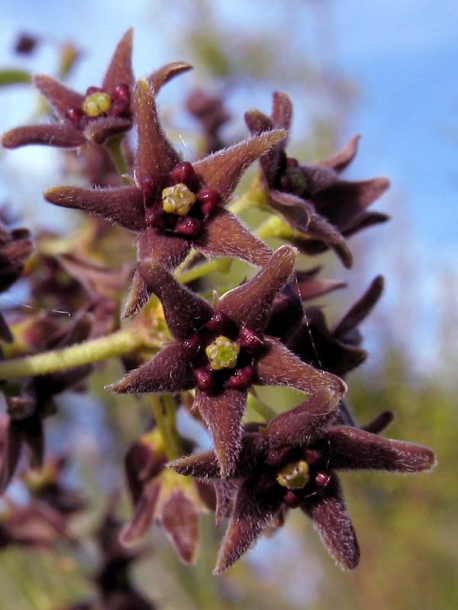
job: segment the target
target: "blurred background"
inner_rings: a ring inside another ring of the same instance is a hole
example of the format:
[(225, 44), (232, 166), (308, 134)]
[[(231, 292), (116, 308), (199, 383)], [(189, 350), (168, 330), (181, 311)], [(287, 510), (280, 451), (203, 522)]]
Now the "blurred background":
[[(354, 0), (223, 1), (197, 0), (136, 0), (60, 2), (53, 0), (8, 0), (2, 5), (0, 25), (0, 67), (57, 75), (63, 44), (73, 43), (81, 54), (66, 84), (81, 91), (98, 82), (119, 39), (128, 27), (134, 27), (134, 71), (140, 77), (167, 62), (184, 59), (196, 67), (161, 91), (161, 111), (181, 150), (192, 157), (194, 142), (189, 134), (195, 126), (183, 111), (186, 97), (196, 86), (222, 96), (232, 117), (225, 128), (234, 141), (247, 136), (242, 113), (254, 106), (269, 114), (273, 90), (289, 91), (296, 109), (290, 147), (301, 161), (319, 160), (344, 145), (353, 134), (362, 133), (359, 154), (345, 175), (352, 180), (388, 176), (393, 188), (373, 207), (392, 216), (390, 222), (357, 235), (350, 242), (356, 265), (349, 272), (331, 257), (324, 257), (324, 276), (348, 282), (348, 289), (335, 293), (326, 303), (329, 318), (338, 320), (378, 273), (385, 275), (387, 287), (383, 298), (363, 329), (370, 358), (349, 380), (351, 404), (361, 423), (388, 407), (398, 414), (389, 436), (433, 446), (440, 461), (434, 475), (424, 474), (414, 478), (352, 473), (341, 478), (362, 551), (361, 566), (353, 573), (340, 573), (326, 554), (308, 522), (298, 514), (291, 514), (287, 526), (262, 543), (223, 577), (210, 577), (219, 538), (208, 517), (204, 524), (206, 535), (198, 565), (191, 569), (180, 566), (166, 546), (161, 531), (152, 532), (152, 546), (161, 550), (139, 565), (135, 574), (138, 584), (161, 608), (220, 608), (385, 609), (454, 608), (458, 607), (456, 487), (457, 444), (456, 369), (458, 362), (458, 165), (458, 91), (456, 83), (458, 5), (452, 0), (436, 3), (431, 0), (361, 3)], [(23, 553), (16, 550), (0, 553), (0, 607), (52, 609), (75, 600), (89, 588), (84, 569), (63, 552), (61, 558)], [(41, 201), (42, 190), (59, 179), (56, 151), (33, 147), (1, 154), (0, 200), (18, 207), (26, 224), (43, 228), (50, 220), (49, 208)], [(26, 84), (0, 88), (0, 131), (32, 120), (38, 98)], [(106, 445), (119, 458), (116, 435), (127, 427), (122, 410), (113, 405)], [(39, 44), (32, 55), (18, 55), (14, 49), (19, 34), (35, 35)], [(108, 492), (118, 471), (100, 475)], [(52, 214), (54, 225), (65, 222), (66, 215)], [(97, 481), (90, 480), (93, 496), (98, 500)], [(97, 462), (97, 448), (90, 458)]]

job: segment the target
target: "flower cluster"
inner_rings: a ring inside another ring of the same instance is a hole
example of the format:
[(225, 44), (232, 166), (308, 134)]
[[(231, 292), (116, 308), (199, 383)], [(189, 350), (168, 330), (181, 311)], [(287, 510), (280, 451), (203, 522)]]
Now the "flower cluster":
[[(252, 109), (244, 115), (251, 135), (245, 140), (224, 149), (219, 128), (230, 119), (222, 100), (197, 91), (188, 100), (188, 109), (201, 123), (208, 155), (184, 161), (162, 127), (156, 96), (167, 82), (191, 68), (186, 62), (171, 63), (136, 82), (131, 68), (132, 30), (119, 42), (100, 87), (91, 86), (81, 95), (48, 76), (36, 76), (33, 82), (55, 111), (55, 122), (14, 128), (2, 137), (6, 149), (38, 144), (78, 150), (80, 184), (52, 186), (44, 194), (47, 203), (82, 211), (84, 220), (74, 237), (39, 235), (35, 252), (27, 229), (10, 230), (0, 223), (2, 292), (21, 276), (29, 256), (28, 280), (32, 297), (71, 314), (71, 323), (57, 325), (51, 316), (34, 317), (26, 323), (20, 316), (0, 320), (5, 362), (0, 363), (8, 415), (3, 431), (0, 488), (3, 493), (19, 468), (23, 449), (31, 453), (32, 468), (44, 466), (44, 419), (57, 411), (55, 401), (61, 392), (81, 386), (97, 361), (120, 356), (126, 375), (105, 388), (116, 394), (146, 395), (154, 417), (153, 428), (131, 444), (125, 462), (128, 488), (135, 511), (128, 525), (116, 529), (116, 540), (130, 544), (142, 536), (154, 521), (162, 526), (182, 561), (192, 564), (199, 548), (199, 513), (215, 510), (217, 523), (229, 519), (215, 570), (221, 572), (239, 559), (271, 524), (282, 525), (289, 510), (297, 507), (310, 518), (332, 556), (342, 568), (353, 569), (360, 559), (356, 536), (344, 502), (337, 472), (348, 470), (380, 470), (390, 472), (418, 472), (432, 469), (436, 458), (429, 448), (381, 437), (379, 433), (393, 418), (389, 411), (360, 428), (345, 401), (347, 374), (367, 358), (358, 327), (382, 294), (384, 278), (376, 277), (362, 297), (332, 329), (321, 308), (308, 302), (343, 285), (320, 277), (318, 268), (304, 268), (304, 259), (332, 248), (347, 268), (353, 259), (346, 239), (357, 231), (388, 219), (384, 214), (366, 210), (389, 186), (385, 178), (349, 182), (340, 175), (356, 155), (359, 136), (324, 162), (304, 164), (287, 155), (286, 147), (292, 124), (292, 103), (287, 93), (274, 92), (271, 117)], [(114, 591), (140, 607), (147, 607), (127, 581), (126, 569), (136, 555), (115, 546), (116, 553), (105, 549), (106, 563), (97, 578), (101, 598), (110, 599), (109, 578), (126, 583)], [(247, 205), (260, 205), (284, 226), (284, 243), (274, 250), (261, 239), (259, 227), (247, 227), (235, 212)], [(176, 410), (188, 411), (208, 430), (214, 449), (192, 454), (195, 444), (182, 437), (176, 427)], [(257, 386), (284, 386), (304, 394), (297, 408), (268, 407), (257, 397)], [(222, 257), (250, 264), (249, 277), (237, 285), (226, 272), (224, 288), (211, 282)], [(259, 160), (260, 175), (238, 200), (233, 195), (246, 169)], [(135, 262), (129, 253), (133, 234), (137, 253)], [(137, 135), (135, 152), (130, 135), (135, 128)], [(214, 288), (212, 303), (202, 296)]]

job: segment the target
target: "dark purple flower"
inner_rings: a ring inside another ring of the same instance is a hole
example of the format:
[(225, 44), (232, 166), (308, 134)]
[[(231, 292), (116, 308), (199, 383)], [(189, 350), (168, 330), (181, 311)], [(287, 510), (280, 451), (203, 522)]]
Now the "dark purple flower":
[[(295, 159), (288, 157), (285, 150), (287, 143), (285, 139), (271, 149), (260, 161), (263, 177), (267, 187), (270, 205), (282, 215), (295, 231), (295, 236), (292, 242), (303, 252), (313, 255), (324, 251), (329, 248), (334, 249), (345, 265), (350, 268), (353, 259), (344, 238), (364, 228), (389, 219), (386, 215), (375, 212), (367, 212), (366, 209), (388, 189), (389, 181), (385, 178), (376, 178), (364, 181), (347, 181), (340, 178), (340, 174), (353, 159), (357, 151), (359, 136), (355, 136), (344, 148), (328, 159), (312, 164), (301, 164)], [(275, 92), (273, 96), (273, 108), (271, 118), (256, 110), (248, 111), (245, 116), (247, 124), (252, 134), (258, 134), (274, 129), (290, 129), (293, 115), (292, 103), (288, 95), (282, 92)]]
[[(338, 565), (344, 569), (354, 569), (359, 561), (359, 550), (354, 530), (346, 508), (337, 474), (338, 470), (377, 470), (398, 473), (413, 473), (432, 469), (435, 464), (435, 456), (432, 450), (424, 446), (384, 438), (360, 428), (332, 424), (339, 407), (339, 395), (328, 388), (323, 388), (301, 405), (276, 417), (266, 426), (258, 426), (258, 430), (245, 432), (242, 438), (239, 457), (229, 481), (237, 484), (229, 525), (221, 545), (215, 572), (220, 573), (240, 558), (254, 543), (259, 536), (284, 509), (299, 507), (312, 521), (323, 542)], [(202, 478), (219, 480), (221, 476), (216, 453), (209, 451), (172, 462), (169, 466), (178, 473)]]
[[(46, 125), (32, 125), (15, 128), (3, 135), (2, 142), (6, 148), (14, 148), (31, 144), (39, 144), (67, 148), (76, 148), (90, 141), (100, 145), (110, 137), (124, 133), (132, 128), (133, 120), (132, 93), (135, 81), (132, 69), (132, 50), (133, 30), (129, 29), (118, 43), (100, 87), (89, 87), (84, 95), (68, 88), (49, 76), (39, 75), (34, 78), (34, 84), (50, 103), (57, 115), (59, 122)], [(163, 84), (175, 76), (190, 69), (190, 65), (184, 62), (174, 62), (163, 67), (149, 76), (149, 81), (157, 94)]]
[(193, 564), (196, 558), (200, 539), (200, 514), (209, 510), (200, 496), (198, 486), (187, 484), (190, 483), (164, 467), (168, 460), (166, 454), (163, 438), (158, 430), (154, 429), (138, 439), (130, 446), (125, 459), (125, 469), (128, 487), (134, 508), (133, 516), (122, 531), (120, 540), (123, 544), (130, 545), (142, 538), (155, 521), (162, 527), (180, 559), (186, 564)]
[(278, 340), (263, 333), (270, 318), (274, 298), (288, 281), (293, 271), (296, 254), (291, 246), (283, 246), (274, 253), (266, 265), (253, 279), (230, 291), (217, 300), (213, 307), (179, 283), (160, 265), (153, 263), (143, 263), (139, 268), (150, 292), (157, 295), (162, 303), (166, 320), (174, 341), (168, 345), (152, 360), (126, 375), (121, 381), (109, 386), (110, 391), (127, 393), (162, 392), (177, 393), (196, 388), (193, 409), (198, 410), (208, 428), (213, 439), (221, 470), (222, 476), (228, 476), (236, 465), (242, 433), (242, 422), (248, 389), (252, 384), (286, 386), (311, 394), (323, 387), (329, 387), (341, 397), (347, 388), (339, 378), (303, 363)]
[[(138, 260), (151, 259), (172, 270), (181, 263), (193, 247), (206, 256), (234, 256), (260, 266), (270, 258), (271, 250), (248, 230), (237, 218), (224, 208), (246, 168), (286, 136), (286, 131), (278, 130), (257, 136), (194, 163), (183, 162), (167, 138), (159, 122), (154, 95), (148, 82), (140, 79), (135, 90), (134, 98), (138, 128), (138, 148), (134, 166), (134, 181), (131, 186), (95, 190), (73, 186), (59, 186), (49, 189), (44, 196), (50, 202), (64, 207), (80, 209), (103, 217), (131, 231), (140, 232), (138, 240)], [(126, 314), (131, 315), (146, 299), (144, 283), (137, 272), (133, 280), (132, 293)]]

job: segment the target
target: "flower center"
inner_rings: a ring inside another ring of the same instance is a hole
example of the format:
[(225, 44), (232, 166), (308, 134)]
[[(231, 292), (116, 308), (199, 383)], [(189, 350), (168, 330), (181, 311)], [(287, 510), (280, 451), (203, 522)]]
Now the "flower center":
[(303, 197), (307, 192), (308, 187), (307, 180), (297, 161), (291, 158), (287, 158), (286, 167), (284, 173), (283, 181), (287, 190), (299, 197)]
[(182, 216), (186, 216), (189, 212), (197, 199), (196, 195), (183, 183), (179, 183), (162, 190), (162, 202), (163, 208), (166, 213)]
[(237, 360), (240, 350), (240, 345), (236, 342), (232, 341), (223, 335), (220, 335), (211, 343), (206, 347), (205, 352), (209, 361), (212, 370), (218, 370), (235, 368), (237, 364)]
[(276, 480), (282, 486), (290, 490), (303, 489), (310, 479), (310, 472), (309, 465), (306, 461), (302, 460), (301, 461), (290, 463), (278, 473)]
[(83, 111), (88, 117), (95, 118), (108, 113), (110, 111), (112, 104), (112, 100), (111, 95), (107, 93), (102, 91), (98, 91), (91, 94), (86, 97), (83, 103), (82, 108)]

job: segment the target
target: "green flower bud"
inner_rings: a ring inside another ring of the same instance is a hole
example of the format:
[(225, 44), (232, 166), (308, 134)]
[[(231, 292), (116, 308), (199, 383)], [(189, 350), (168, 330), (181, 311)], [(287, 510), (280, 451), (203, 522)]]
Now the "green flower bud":
[(175, 185), (164, 189), (163, 188), (162, 195), (163, 208), (165, 212), (182, 216), (186, 216), (189, 212), (196, 200), (197, 199), (194, 193), (183, 183), (179, 183)]
[(300, 461), (298, 462), (288, 464), (277, 476), (277, 482), (282, 486), (290, 490), (301, 489), (306, 485), (310, 478), (309, 464), (305, 461)]
[(212, 343), (207, 346), (205, 351), (211, 367), (214, 370), (218, 370), (235, 367), (237, 363), (237, 358), (240, 351), (240, 346), (226, 337), (221, 335), (215, 339)]
[(82, 107), (83, 110), (86, 115), (92, 118), (98, 117), (109, 112), (112, 104), (112, 98), (108, 93), (104, 92), (96, 92), (92, 94), (87, 96), (84, 101)]

